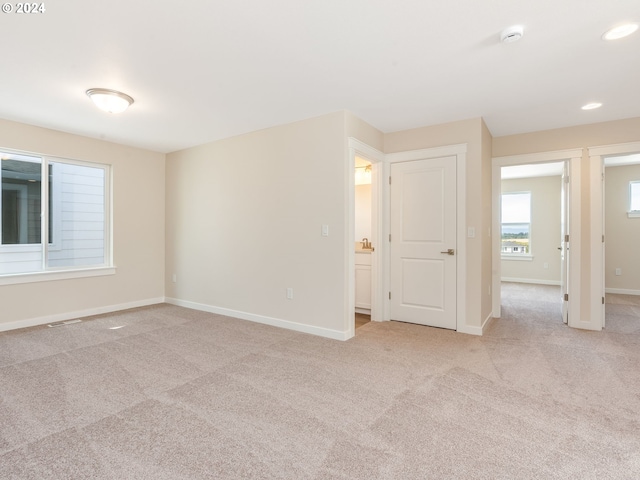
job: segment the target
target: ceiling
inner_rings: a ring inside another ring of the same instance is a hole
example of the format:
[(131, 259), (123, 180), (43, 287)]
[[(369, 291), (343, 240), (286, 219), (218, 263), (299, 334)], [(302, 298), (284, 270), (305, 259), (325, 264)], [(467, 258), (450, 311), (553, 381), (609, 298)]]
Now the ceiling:
[[(46, 1), (44, 14), (1, 14), (0, 33), (0, 118), (46, 127), (163, 152), (168, 152), (284, 123), (346, 109), (385, 133), (483, 116), (493, 136), (497, 136), (640, 116), (640, 32), (615, 42), (601, 41), (601, 35), (610, 27), (624, 21), (640, 21), (639, 0), (457, 0), (451, 3), (440, 0), (268, 0), (172, 2), (166, 0)], [(91, 87), (115, 88), (132, 96), (136, 102), (124, 114), (114, 115), (99, 112), (84, 94)], [(524, 25), (524, 38), (509, 45), (498, 42), (501, 30), (513, 24)], [(583, 111), (579, 107), (594, 100), (605, 104), (599, 110)]]

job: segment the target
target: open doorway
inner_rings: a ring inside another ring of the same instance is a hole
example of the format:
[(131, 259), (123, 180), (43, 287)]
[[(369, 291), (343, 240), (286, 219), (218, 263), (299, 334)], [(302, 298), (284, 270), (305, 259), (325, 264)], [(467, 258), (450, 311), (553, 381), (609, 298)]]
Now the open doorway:
[[(640, 254), (637, 249), (640, 238), (640, 153), (605, 157), (603, 162), (604, 170), (603, 218), (604, 230), (603, 254), (604, 290), (605, 294), (603, 326), (607, 323), (616, 322), (615, 328), (624, 328), (629, 318), (638, 317), (640, 304)], [(635, 325), (638, 318), (630, 323)]]
[[(553, 247), (556, 255), (560, 254), (562, 268), (560, 279), (562, 296), (560, 309), (569, 326), (586, 329), (595, 329), (591, 317), (583, 319), (581, 313), (580, 291), (581, 287), (581, 267), (580, 263), (581, 253), (581, 171), (582, 149), (567, 150), (499, 157), (493, 157), (492, 162), (492, 232), (496, 232), (492, 237), (492, 266), (493, 274), (492, 287), (493, 297), (492, 303), (493, 317), (501, 318), (501, 284), (503, 276), (502, 266), (501, 207), (502, 167), (515, 167), (526, 169), (528, 165), (555, 164), (563, 164), (565, 181), (561, 184), (565, 187), (564, 204), (565, 218), (556, 220), (567, 230), (563, 238), (556, 237)], [(551, 257), (542, 257), (536, 265), (543, 270), (551, 270)], [(532, 241), (531, 247), (532, 255), (536, 259), (535, 237), (537, 229), (531, 229)], [(543, 222), (541, 230), (547, 229)], [(545, 263), (549, 264), (547, 269), (543, 268)]]
[[(566, 218), (564, 178), (566, 161), (507, 166), (500, 167), (500, 248), (501, 280), (503, 287), (501, 291), (501, 304), (505, 306), (528, 305), (520, 300), (529, 296), (533, 310), (545, 310), (553, 321), (566, 321), (563, 311), (567, 262), (564, 238), (567, 223)], [(519, 302), (511, 302), (515, 294), (519, 297)]]
[[(356, 334), (356, 328), (369, 321), (381, 321), (383, 316), (383, 300), (380, 292), (384, 273), (381, 266), (380, 253), (377, 247), (382, 236), (382, 182), (384, 167), (384, 154), (354, 138), (349, 138), (349, 149), (347, 166), (348, 174), (347, 196), (349, 216), (345, 238), (345, 246), (347, 254), (346, 291), (347, 306), (345, 314), (345, 324), (348, 339)], [(367, 315), (363, 319), (362, 314)], [(356, 306), (356, 296), (358, 301)]]
[(357, 154), (355, 160), (355, 203), (354, 207), (355, 215), (355, 235), (354, 239), (355, 261), (355, 329), (361, 327), (371, 320), (372, 281), (372, 255), (375, 250), (372, 239), (372, 163)]

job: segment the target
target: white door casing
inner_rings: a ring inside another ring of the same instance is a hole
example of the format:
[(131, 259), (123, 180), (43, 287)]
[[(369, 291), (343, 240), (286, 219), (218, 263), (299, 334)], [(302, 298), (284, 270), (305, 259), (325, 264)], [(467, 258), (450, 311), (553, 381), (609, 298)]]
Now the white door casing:
[(565, 236), (568, 235), (568, 224), (569, 218), (568, 214), (569, 192), (568, 183), (569, 185), (569, 165), (565, 160), (563, 169), (561, 189), (561, 234), (560, 243), (561, 267), (561, 285), (562, 305), (561, 309), (563, 321), (566, 325), (568, 322), (568, 296), (569, 292), (568, 287), (568, 271), (569, 263), (568, 259), (569, 253), (569, 246)]
[(501, 315), (501, 268), (500, 209), (501, 175), (501, 167), (506, 166), (521, 165), (562, 161), (567, 161), (569, 165), (570, 180), (568, 190), (567, 212), (568, 218), (568, 227), (571, 245), (571, 256), (567, 258), (567, 281), (569, 298), (567, 304), (569, 326), (577, 328), (597, 329), (587, 321), (582, 321), (580, 296), (581, 280), (580, 276), (581, 240), (581, 173), (582, 149), (577, 149), (569, 150), (544, 152), (501, 157), (493, 157), (492, 162), (492, 231), (496, 232), (493, 236), (493, 256), (492, 261), (493, 279), (492, 283), (493, 299), (493, 316), (498, 319)]
[(390, 230), (391, 234), (390, 251), (390, 305), (391, 319), (456, 330), (456, 266), (457, 234), (456, 207), (456, 156), (437, 158), (395, 163), (391, 165), (390, 208)]

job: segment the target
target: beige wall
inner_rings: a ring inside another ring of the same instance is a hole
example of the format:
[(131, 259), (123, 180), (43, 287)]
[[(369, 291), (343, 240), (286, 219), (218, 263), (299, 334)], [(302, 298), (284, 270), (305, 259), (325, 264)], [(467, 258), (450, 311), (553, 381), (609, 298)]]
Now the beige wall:
[(8, 121), (0, 120), (0, 147), (112, 165), (113, 193), (113, 246), (116, 274), (108, 276), (0, 286), (0, 323), (25, 321), (69, 313), (87, 311), (140, 302), (161, 301), (164, 293), (164, 191), (165, 155), (106, 142)]
[[(606, 167), (605, 171), (605, 289), (622, 290), (640, 295), (640, 218), (629, 218), (627, 214), (629, 207), (629, 181), (640, 181), (640, 165)], [(623, 273), (619, 276), (615, 275), (615, 268), (620, 268)]]
[[(347, 224), (346, 180), (348, 159), (345, 144), (345, 111), (247, 134), (172, 153), (167, 156), (166, 195), (167, 221), (166, 297), (208, 306), (327, 330), (329, 334), (347, 331), (345, 312), (347, 259), (344, 249)], [(329, 225), (329, 237), (320, 236), (322, 224)], [(288, 287), (294, 288), (294, 300), (285, 298)], [(173, 283), (171, 277), (175, 272), (178, 282)]]
[[(561, 176), (542, 177), (502, 180), (502, 193), (517, 192), (531, 192), (531, 252), (533, 257), (532, 261), (503, 259), (501, 263), (501, 274), (503, 280), (519, 281), (528, 281), (536, 283), (560, 284), (561, 266), (559, 247), (561, 239)], [(544, 268), (545, 262), (548, 268)]]
[(476, 118), (457, 122), (385, 134), (384, 141), (385, 153), (390, 153), (467, 143), (466, 184), (466, 223), (468, 227), (475, 227), (476, 238), (467, 238), (466, 247), (467, 252), (466, 319), (467, 326), (480, 327), (491, 313), (491, 298), (489, 292), (491, 281), (491, 266), (489, 229), (491, 225), (491, 163), (490, 144), (491, 137), (481, 118)]
[(589, 189), (591, 173), (587, 148), (590, 147), (635, 142), (640, 141), (640, 117), (628, 119), (543, 131), (493, 138), (493, 157), (553, 151), (566, 149), (583, 148), (583, 153), (581, 184), (581, 226), (582, 254), (580, 259), (582, 283), (581, 288), (581, 308), (583, 320), (588, 322), (590, 317), (599, 315), (599, 312), (590, 312), (591, 293), (589, 281), (591, 277), (590, 254), (591, 243), (590, 236), (591, 232), (590, 209), (591, 193)]

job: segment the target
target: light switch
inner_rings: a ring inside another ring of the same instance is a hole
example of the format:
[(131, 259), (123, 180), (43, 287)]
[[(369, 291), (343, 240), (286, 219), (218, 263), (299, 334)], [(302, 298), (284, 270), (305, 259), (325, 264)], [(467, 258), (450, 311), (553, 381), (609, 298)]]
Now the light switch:
[(468, 235), (467, 233), (468, 238), (475, 238), (475, 228), (473, 227), (468, 227)]
[(329, 226), (327, 225), (322, 225), (321, 233), (322, 231), (322, 236), (329, 236)]

